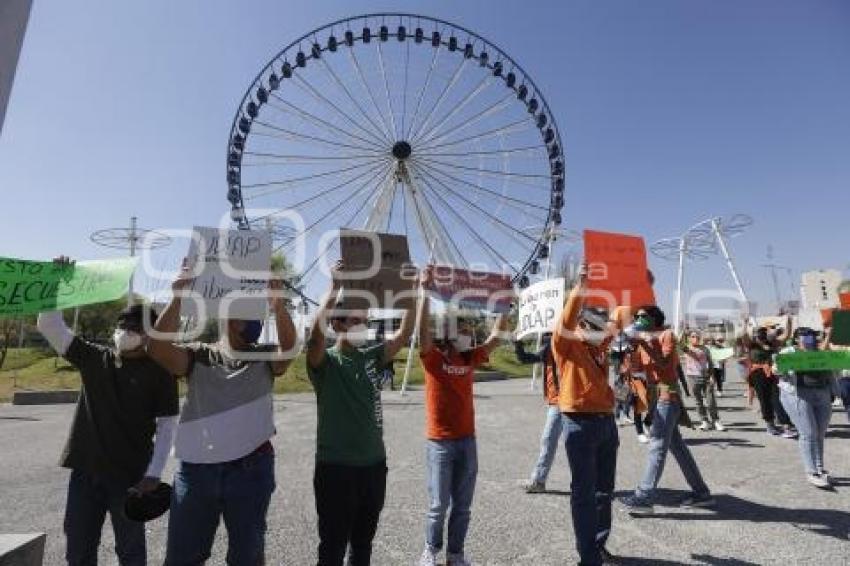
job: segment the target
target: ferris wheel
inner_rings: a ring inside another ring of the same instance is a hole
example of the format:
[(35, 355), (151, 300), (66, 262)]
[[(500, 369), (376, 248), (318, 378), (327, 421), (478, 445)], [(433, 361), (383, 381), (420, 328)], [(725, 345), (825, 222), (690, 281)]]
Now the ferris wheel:
[(381, 13), (343, 19), (306, 33), (279, 52), (259, 71), (237, 108), (228, 140), (226, 172), (232, 219), (242, 228), (267, 229), (269, 219), (286, 210), (300, 215), (301, 223), (277, 231), (276, 246), (285, 255), (306, 242), (308, 252), (303, 266), (297, 266), (300, 285), (308, 286), (321, 262), (329, 263), (338, 252), (335, 238), (322, 238), (321, 233), (341, 227), (407, 235), (412, 259), (419, 264), (434, 263), (509, 273), (517, 284), (527, 284), (526, 273), (536, 273), (547, 252), (546, 229), (530, 235), (525, 226), (560, 226), (564, 195), (565, 163), (558, 125), (540, 90), (528, 74), (499, 47), (470, 30), (438, 19), (411, 14)]

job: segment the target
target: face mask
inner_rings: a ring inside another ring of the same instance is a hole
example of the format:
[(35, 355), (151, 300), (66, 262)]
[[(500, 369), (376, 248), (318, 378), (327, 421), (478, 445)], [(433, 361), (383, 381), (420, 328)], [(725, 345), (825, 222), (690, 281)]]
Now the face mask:
[(801, 341), (802, 345), (805, 350), (815, 350), (817, 347), (817, 338), (813, 335), (805, 335), (801, 337)]
[(350, 326), (345, 333), (345, 340), (355, 347), (361, 347), (366, 344), (368, 337), (368, 329), (366, 325), (361, 323), (356, 325)]
[(583, 331), (583, 341), (589, 344), (594, 346), (598, 346), (604, 341), (605, 337), (602, 332), (598, 331)]
[(116, 349), (120, 352), (125, 352), (137, 349), (142, 345), (142, 336), (138, 333), (122, 329), (116, 329), (113, 335), (113, 341)]
[(461, 352), (466, 352), (472, 349), (472, 337), (467, 335), (460, 335), (452, 341), (453, 346), (456, 351)]
[(633, 325), (636, 330), (641, 331), (647, 331), (651, 329), (651, 320), (647, 317), (637, 317)]
[(244, 321), (243, 327), (240, 333), (240, 337), (242, 341), (248, 344), (255, 344), (259, 339), (262, 332), (263, 325), (261, 321), (255, 320)]

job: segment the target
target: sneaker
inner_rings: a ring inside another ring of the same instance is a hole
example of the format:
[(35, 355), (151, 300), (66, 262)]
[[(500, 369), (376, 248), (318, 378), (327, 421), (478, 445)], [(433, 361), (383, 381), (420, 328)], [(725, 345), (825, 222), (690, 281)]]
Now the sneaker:
[(819, 475), (826, 480), (826, 481), (829, 485), (833, 485), (833, 480), (830, 475), (829, 472), (823, 469), (819, 469)]
[(599, 554), (601, 561), (602, 565), (615, 565), (620, 564), (619, 558), (613, 555), (604, 547), (599, 547)]
[(634, 495), (619, 498), (619, 502), (631, 513), (653, 513), (653, 506), (647, 499)]
[(647, 434), (640, 433), (642, 434), (638, 434), (637, 438), (638, 442), (642, 444), (646, 444), (649, 443), (649, 438), (645, 435)]
[(806, 476), (808, 482), (816, 487), (823, 489), (829, 488), (830, 484), (827, 478), (819, 474), (810, 474)]
[(726, 428), (722, 423), (720, 420), (716, 420), (713, 424), (716, 431), (721, 431), (721, 432), (726, 430)]
[(446, 566), (471, 566), (472, 563), (465, 557), (463, 553), (447, 553), (447, 557)]
[(770, 423), (766, 425), (766, 432), (772, 435), (777, 436), (781, 434), (781, 431), (774, 425)]
[(523, 483), (522, 486), (526, 493), (530, 494), (534, 494), (543, 493), (546, 491), (545, 483), (534, 480), (530, 480)]
[(693, 493), (681, 499), (679, 505), (684, 507), (703, 508), (710, 508), (716, 506), (716, 500), (709, 494), (699, 494)]
[(419, 561), (419, 566), (437, 566), (437, 558), (438, 552), (433, 550), (431, 547), (426, 545), (425, 549), (424, 549)]
[(781, 437), (787, 439), (794, 439), (798, 438), (798, 433), (793, 429), (789, 427), (782, 430)]
[(723, 392), (719, 390), (716, 390), (715, 394), (717, 395), (715, 396), (722, 398), (723, 396)]
[(625, 425), (633, 424), (634, 421), (629, 417), (624, 415), (621, 419), (621, 422)]
[(710, 422), (704, 419), (698, 428), (698, 429), (702, 431), (708, 431), (712, 429), (712, 426)]

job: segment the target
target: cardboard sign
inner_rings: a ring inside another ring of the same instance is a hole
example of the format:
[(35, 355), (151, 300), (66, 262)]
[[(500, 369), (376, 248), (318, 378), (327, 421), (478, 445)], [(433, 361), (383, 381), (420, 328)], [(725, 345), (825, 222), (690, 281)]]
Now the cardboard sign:
[(585, 260), (588, 267), (588, 294), (583, 302), (587, 306), (599, 306), (610, 310), (616, 306), (638, 306), (656, 304), (647, 266), (646, 250), (643, 238), (630, 235), (584, 230)]
[(850, 292), (841, 292), (839, 295), (840, 309), (846, 309), (850, 310)]
[(410, 295), (416, 272), (412, 265), (406, 236), (346, 229), (340, 229), (340, 245), (341, 257), (345, 267), (343, 274), (341, 300), (343, 309), (394, 308), (404, 308), (404, 301), (400, 301), (400, 297)]
[(822, 313), (816, 309), (808, 309), (800, 312), (796, 321), (795, 328), (806, 327), (819, 331), (824, 330), (823, 319)]
[(517, 340), (522, 339), (528, 335), (553, 331), (561, 315), (565, 298), (564, 293), (565, 281), (562, 277), (536, 283), (521, 292), (519, 299), (519, 314), (516, 335)]
[(804, 351), (784, 353), (778, 354), (776, 358), (777, 367), (780, 373), (786, 373), (790, 371), (800, 372), (805, 371), (834, 371), (846, 369), (850, 369), (850, 351), (837, 351), (830, 350), (826, 351)]
[(850, 346), (850, 310), (834, 310), (832, 318), (832, 330), (830, 336), (830, 343), (835, 345), (844, 346)]
[(0, 316), (13, 316), (31, 314), (117, 300), (126, 294), (130, 278), (135, 268), (138, 258), (125, 258), (109, 260), (83, 261), (70, 265), (60, 266), (54, 263), (5, 258), (0, 258)]
[(222, 230), (212, 227), (193, 227), (194, 234), (187, 255), (189, 266), (193, 268), (194, 280), (181, 304), (181, 314), (185, 316), (201, 316), (205, 318), (254, 320), (266, 318), (268, 303), (267, 294), (272, 245), (270, 234), (266, 231), (234, 230)]
[(427, 286), (426, 290), (436, 293), (442, 300), (460, 307), (479, 310), (488, 310), (499, 313), (507, 313), (514, 299), (511, 276), (498, 273), (478, 272), (446, 266), (431, 265), (426, 268), (433, 274), (431, 283)]

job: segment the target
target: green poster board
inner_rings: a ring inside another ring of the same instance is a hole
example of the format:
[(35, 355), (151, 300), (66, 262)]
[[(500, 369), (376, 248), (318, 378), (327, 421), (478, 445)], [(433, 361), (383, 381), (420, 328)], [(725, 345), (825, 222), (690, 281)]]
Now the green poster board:
[(713, 362), (719, 362), (724, 361), (734, 356), (734, 348), (730, 347), (724, 348), (715, 348), (712, 347), (708, 348)]
[(832, 317), (832, 329), (830, 338), (830, 342), (835, 345), (850, 346), (850, 310), (834, 310)]
[(803, 352), (798, 352), (779, 354), (776, 359), (777, 366), (780, 373), (786, 373), (790, 371), (833, 371), (845, 369), (850, 369), (850, 351), (807, 351)]
[(51, 310), (61, 310), (78, 306), (112, 301), (120, 298), (127, 292), (129, 280), (136, 266), (137, 258), (127, 258), (107, 260), (84, 261), (64, 266), (50, 262), (42, 262), (0, 257), (0, 316), (14, 316), (31, 314)]

